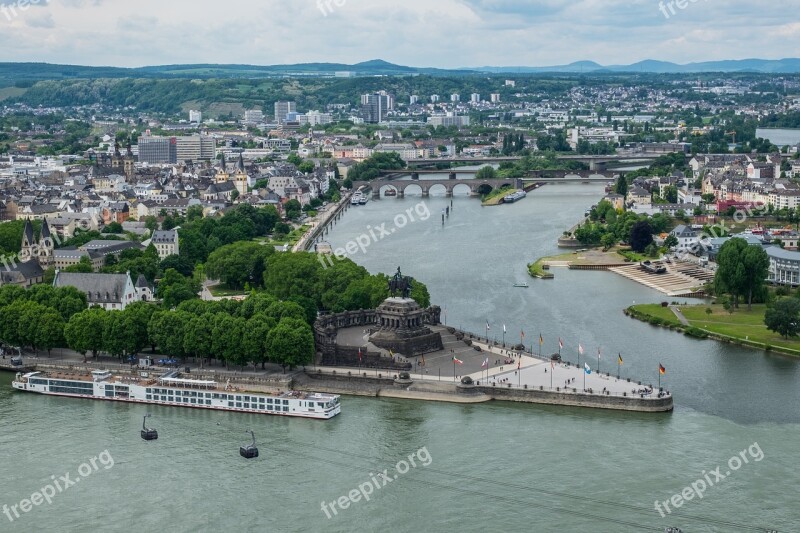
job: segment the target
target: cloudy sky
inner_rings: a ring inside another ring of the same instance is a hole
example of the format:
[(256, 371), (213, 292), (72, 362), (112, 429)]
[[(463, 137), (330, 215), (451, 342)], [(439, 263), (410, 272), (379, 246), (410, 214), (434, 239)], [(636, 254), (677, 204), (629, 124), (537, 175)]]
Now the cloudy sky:
[(624, 64), (646, 59), (686, 62), (757, 57), (768, 59), (800, 56), (800, 27), (797, 0), (651, 0), (229, 0), (0, 0), (0, 61), (35, 61), (88, 65), (136, 66), (185, 63), (244, 63), (265, 65), (305, 62), (330, 62), (353, 63), (378, 58), (402, 65), (444, 67), (559, 65), (579, 60), (593, 60), (603, 64)]

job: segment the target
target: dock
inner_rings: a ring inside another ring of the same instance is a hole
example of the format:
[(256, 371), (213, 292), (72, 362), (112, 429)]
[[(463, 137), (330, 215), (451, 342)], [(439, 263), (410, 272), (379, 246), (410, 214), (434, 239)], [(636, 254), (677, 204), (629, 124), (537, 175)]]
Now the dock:
[(666, 264), (667, 272), (663, 274), (656, 274), (645, 271), (639, 264), (630, 264), (610, 268), (609, 270), (641, 284), (654, 289), (670, 297), (704, 297), (703, 286), (714, 279), (714, 274), (692, 263), (684, 262), (675, 262), (670, 264)]

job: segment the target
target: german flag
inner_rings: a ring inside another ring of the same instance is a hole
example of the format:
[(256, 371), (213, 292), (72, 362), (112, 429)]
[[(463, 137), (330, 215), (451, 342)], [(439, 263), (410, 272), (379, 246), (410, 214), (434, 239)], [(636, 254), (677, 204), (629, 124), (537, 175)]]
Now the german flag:
[(660, 375), (664, 375), (666, 372), (666, 368), (661, 364), (659, 364), (659, 371)]
[(619, 365), (623, 365), (623, 357), (622, 359), (621, 354), (619, 354), (618, 357), (618, 363)]

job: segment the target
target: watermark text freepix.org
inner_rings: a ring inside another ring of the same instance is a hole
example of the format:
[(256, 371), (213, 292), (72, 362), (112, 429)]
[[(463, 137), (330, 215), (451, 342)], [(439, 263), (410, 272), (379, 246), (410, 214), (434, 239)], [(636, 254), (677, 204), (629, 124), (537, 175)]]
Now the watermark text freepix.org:
[[(393, 226), (387, 227), (390, 223), (386, 222), (376, 227), (367, 225), (367, 231), (349, 242), (344, 246), (333, 251), (333, 256), (340, 260), (360, 252), (365, 254), (372, 244), (392, 235), (409, 224), (418, 221), (426, 221), (431, 217), (431, 213), (426, 203), (423, 201), (396, 215), (393, 220)], [(334, 265), (334, 258), (327, 254), (318, 254), (318, 259), (325, 269)]]
[(667, 19), (677, 14), (677, 9), (684, 10), (691, 4), (699, 2), (701, 0), (661, 0), (659, 3), (659, 9)]
[(28, 513), (34, 508), (44, 503), (51, 504), (55, 496), (65, 491), (99, 470), (101, 466), (107, 471), (114, 466), (114, 460), (109, 451), (105, 450), (97, 456), (90, 458), (77, 468), (78, 477), (73, 478), (72, 474), (68, 472), (62, 476), (51, 475), (51, 482), (18, 503), (13, 505), (3, 504), (2, 513), (12, 522), (22, 517), (22, 513)]
[(47, 4), (50, 0), (19, 0), (9, 3), (4, 3), (0, 4), (0, 13), (2, 13), (8, 21), (10, 21), (19, 16), (21, 12), (27, 11), (31, 6), (35, 6), (41, 4)]
[(750, 459), (757, 463), (764, 459), (764, 454), (759, 445), (756, 441), (746, 449), (731, 457), (727, 463), (727, 469), (723, 472), (724, 467), (720, 466), (710, 471), (703, 470), (699, 479), (664, 501), (655, 501), (654, 506), (663, 519), (674, 510), (682, 507), (685, 503), (694, 499), (702, 499), (707, 490), (719, 484), (735, 472), (741, 469), (743, 465), (750, 463)]
[(325, 18), (337, 8), (344, 6), (347, 0), (317, 0), (317, 6)]
[(338, 511), (347, 509), (352, 505), (362, 500), (369, 501), (374, 491), (379, 490), (386, 486), (419, 465), (426, 467), (432, 463), (432, 457), (425, 446), (419, 450), (409, 455), (407, 459), (402, 459), (395, 465), (394, 473), (390, 473), (389, 469), (385, 469), (380, 473), (376, 474), (370, 473), (370, 479), (358, 485), (358, 488), (330, 502), (321, 501), (321, 510), (329, 519), (338, 515)]

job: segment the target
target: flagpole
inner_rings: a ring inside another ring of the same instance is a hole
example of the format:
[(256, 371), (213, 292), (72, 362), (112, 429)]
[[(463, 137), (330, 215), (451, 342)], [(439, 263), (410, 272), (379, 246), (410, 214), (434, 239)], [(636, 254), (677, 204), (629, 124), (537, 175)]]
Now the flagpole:
[(555, 365), (552, 363), (552, 359), (551, 361), (551, 391), (553, 388), (553, 379), (554, 369)]
[(598, 360), (597, 371), (599, 375), (600, 373), (600, 348), (598, 348)]
[(618, 379), (620, 378), (621, 364), (621, 354), (622, 353), (618, 354)]

